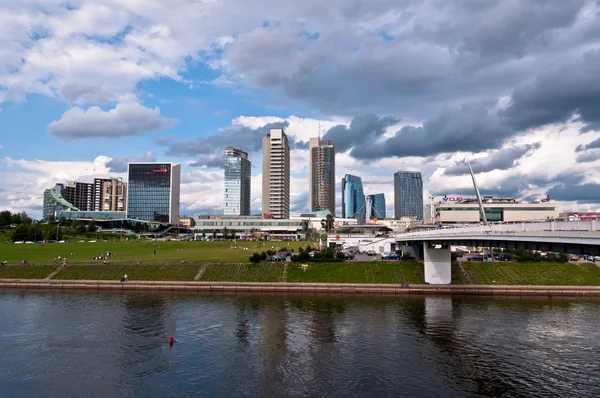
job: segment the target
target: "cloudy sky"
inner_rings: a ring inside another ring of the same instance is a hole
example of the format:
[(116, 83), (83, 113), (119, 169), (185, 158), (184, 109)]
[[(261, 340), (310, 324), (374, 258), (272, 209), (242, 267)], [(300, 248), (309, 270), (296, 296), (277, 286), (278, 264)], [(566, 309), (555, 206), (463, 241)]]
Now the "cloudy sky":
[(393, 214), (393, 173), (398, 170), (420, 170), (424, 175), (426, 195), (473, 195), (465, 159), (470, 159), (483, 193), (534, 200), (549, 194), (561, 210), (600, 210), (600, 0), (508, 0), (496, 3), (476, 0), (303, 0), (263, 0), (256, 2), (237, 0), (0, 0), (0, 207), (41, 216), (43, 189), (68, 180), (90, 181), (97, 176), (123, 176), (128, 160), (176, 161), (182, 164), (182, 214), (222, 214), (224, 146), (232, 145), (249, 151), (252, 163), (252, 209), (258, 213), (261, 205), (261, 137), (271, 127), (284, 126), (292, 144), (292, 211), (308, 209), (308, 139), (322, 131), (323, 138), (336, 140), (337, 181), (349, 172), (363, 177), (366, 193), (385, 193), (389, 211)]

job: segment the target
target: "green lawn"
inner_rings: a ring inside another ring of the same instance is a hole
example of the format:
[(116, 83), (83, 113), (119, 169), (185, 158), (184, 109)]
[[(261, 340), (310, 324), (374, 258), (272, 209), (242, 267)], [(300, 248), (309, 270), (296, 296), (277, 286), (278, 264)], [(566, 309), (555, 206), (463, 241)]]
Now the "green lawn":
[(423, 264), (415, 261), (392, 262), (380, 261), (375, 262), (368, 262), (358, 263), (352, 262), (327, 264), (321, 263), (310, 264), (306, 270), (302, 269), (299, 264), (290, 265), (287, 272), (287, 282), (318, 282), (341, 283), (407, 283), (420, 284), (424, 283), (424, 275)]
[(30, 279), (43, 279), (47, 276), (59, 267), (52, 265), (40, 265), (42, 266), (26, 265), (22, 266), (18, 265), (0, 265), (0, 278), (7, 278)]
[[(109, 262), (118, 264), (133, 263), (153, 264), (176, 263), (183, 261), (190, 263), (232, 263), (247, 262), (254, 251), (265, 251), (273, 247), (287, 247), (296, 250), (301, 246), (306, 247), (310, 242), (242, 242), (234, 243), (229, 241), (215, 242), (175, 242), (143, 240), (139, 242), (125, 242), (67, 243), (33, 244), (0, 244), (0, 262), (6, 260), (10, 264), (18, 264), (25, 259), (30, 264), (55, 264), (54, 259), (59, 256), (66, 257), (69, 264), (87, 264), (95, 262), (94, 257), (104, 254), (108, 251), (115, 254)], [(155, 249), (156, 254), (152, 254)]]

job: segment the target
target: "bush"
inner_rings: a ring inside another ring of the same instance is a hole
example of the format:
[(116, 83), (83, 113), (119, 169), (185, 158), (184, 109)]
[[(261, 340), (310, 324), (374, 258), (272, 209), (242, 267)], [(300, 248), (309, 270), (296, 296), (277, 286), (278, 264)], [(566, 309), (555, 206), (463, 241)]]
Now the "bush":
[(249, 261), (253, 263), (259, 263), (261, 260), (261, 254), (255, 252), (252, 256), (249, 257)]
[(409, 253), (404, 253), (401, 258), (401, 260), (406, 261), (414, 260), (414, 257)]
[(267, 254), (264, 250), (260, 255), (261, 260), (266, 260), (267, 256)]
[(273, 256), (276, 252), (273, 250), (270, 249), (266, 251), (266, 254), (269, 256)]

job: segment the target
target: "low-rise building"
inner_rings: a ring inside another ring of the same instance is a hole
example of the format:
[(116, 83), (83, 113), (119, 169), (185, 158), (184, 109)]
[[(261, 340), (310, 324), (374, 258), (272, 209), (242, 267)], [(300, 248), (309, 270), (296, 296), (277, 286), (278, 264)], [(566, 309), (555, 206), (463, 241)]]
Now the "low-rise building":
[(194, 233), (195, 240), (228, 238), (243, 239), (284, 240), (296, 240), (304, 238), (308, 230), (308, 223), (302, 220), (280, 219), (269, 219), (258, 216), (216, 216), (209, 215), (205, 216), (200, 216), (195, 220)]
[[(509, 198), (502, 198), (484, 197), (482, 200), (487, 222), (514, 222), (552, 218), (556, 218), (559, 214), (554, 203), (546, 200), (539, 202), (521, 202), (515, 199)], [(445, 198), (434, 205), (434, 212), (431, 223), (454, 224), (480, 223), (482, 219), (478, 201), (476, 198)]]

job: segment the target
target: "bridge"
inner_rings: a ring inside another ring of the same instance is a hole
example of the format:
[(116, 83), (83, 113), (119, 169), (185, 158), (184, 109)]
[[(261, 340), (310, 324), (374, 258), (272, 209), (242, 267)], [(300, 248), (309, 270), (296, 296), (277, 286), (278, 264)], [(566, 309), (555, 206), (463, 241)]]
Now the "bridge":
[(521, 249), (560, 252), (572, 254), (600, 255), (600, 220), (592, 219), (583, 221), (562, 219), (524, 221), (517, 223), (507, 222), (484, 225), (465, 225), (447, 226), (437, 229), (395, 234), (390, 240), (396, 247), (403, 246), (409, 251), (416, 252), (415, 246), (423, 248), (423, 254), (425, 269), (425, 281), (432, 284), (447, 284), (451, 282), (450, 273), (451, 255), (450, 246), (465, 246)]

